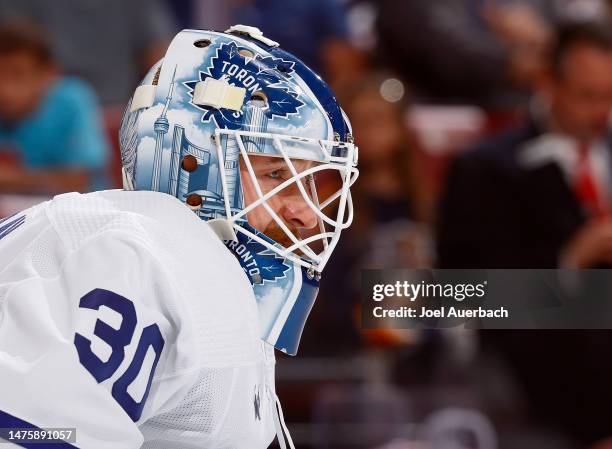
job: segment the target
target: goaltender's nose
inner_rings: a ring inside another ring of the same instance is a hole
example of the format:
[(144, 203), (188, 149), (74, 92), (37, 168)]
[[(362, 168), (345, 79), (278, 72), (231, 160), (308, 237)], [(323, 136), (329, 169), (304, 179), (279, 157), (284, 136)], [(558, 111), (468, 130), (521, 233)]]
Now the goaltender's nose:
[(282, 208), (280, 212), (282, 219), (296, 229), (312, 229), (317, 225), (318, 221), (317, 216), (313, 209), (307, 203), (299, 192), (295, 192), (295, 194), (289, 196), (285, 196)]

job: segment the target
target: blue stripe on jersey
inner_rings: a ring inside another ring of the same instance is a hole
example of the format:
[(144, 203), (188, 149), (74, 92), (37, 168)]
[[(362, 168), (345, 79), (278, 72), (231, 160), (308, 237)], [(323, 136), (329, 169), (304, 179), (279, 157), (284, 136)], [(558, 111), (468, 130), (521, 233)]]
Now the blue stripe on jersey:
[(15, 214), (11, 215), (8, 215), (10, 216), (4, 218), (0, 218), (0, 224), (4, 223), (6, 221), (15, 216)]
[(16, 219), (6, 222), (9, 218), (0, 221), (0, 240), (5, 237), (16, 229), (20, 226), (25, 222), (25, 214)]
[[(34, 425), (0, 410), (0, 429), (3, 429), (6, 435), (7, 429), (22, 430), (30, 430), (39, 431), (43, 430)], [(39, 443), (41, 442), (31, 443), (21, 442), (16, 444), (27, 449), (64, 449), (71, 448), (78, 449), (78, 447), (64, 442), (57, 442)]]

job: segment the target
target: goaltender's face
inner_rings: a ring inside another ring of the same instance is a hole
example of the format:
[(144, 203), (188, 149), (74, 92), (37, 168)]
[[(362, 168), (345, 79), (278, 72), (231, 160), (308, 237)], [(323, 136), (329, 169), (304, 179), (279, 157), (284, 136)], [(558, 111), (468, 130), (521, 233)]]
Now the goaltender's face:
[[(301, 194), (297, 184), (293, 183), (270, 198), (267, 203), (293, 233), (299, 239), (304, 232), (317, 226), (318, 221), (315, 213), (308, 205)], [(285, 181), (293, 177), (283, 158), (263, 156), (251, 156), (250, 161), (261, 190), (264, 195)], [(262, 204), (246, 214), (249, 224), (270, 238), (286, 247), (290, 247), (293, 243), (268, 212)], [(240, 164), (243, 193), (246, 207), (259, 199), (257, 192), (242, 158)], [(311, 167), (316, 163), (310, 161), (292, 160), (294, 166), (298, 174)], [(302, 182), (307, 193), (310, 191), (303, 177)]]

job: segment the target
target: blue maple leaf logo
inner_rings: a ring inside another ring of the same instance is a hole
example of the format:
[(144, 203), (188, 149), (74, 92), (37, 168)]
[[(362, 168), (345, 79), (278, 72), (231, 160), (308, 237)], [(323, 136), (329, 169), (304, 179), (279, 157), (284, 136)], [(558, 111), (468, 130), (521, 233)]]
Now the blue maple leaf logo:
[[(297, 113), (299, 108), (305, 104), (299, 98), (298, 93), (293, 90), (289, 82), (294, 72), (294, 62), (271, 56), (247, 56), (252, 53), (243, 52), (234, 42), (224, 43), (217, 47), (215, 55), (211, 58), (209, 67), (204, 71), (199, 71), (199, 79), (182, 83), (188, 88), (188, 92), (192, 97), (197, 83), (209, 77), (216, 79), (224, 78), (229, 84), (247, 89), (246, 98), (248, 99), (255, 92), (262, 92), (268, 100), (268, 106), (263, 109), (266, 116), (270, 119), (275, 116), (285, 118)], [(243, 112), (197, 105), (193, 106), (203, 111), (202, 122), (208, 122), (213, 119), (220, 128), (237, 129), (242, 127)]]
[(273, 281), (285, 277), (287, 272), (291, 267), (285, 263), (285, 259), (255, 240), (248, 238), (246, 244), (255, 254), (255, 258), (259, 268), (261, 277), (263, 282), (268, 281)]
[[(238, 242), (225, 241), (226, 246), (234, 253), (246, 273), (253, 284), (259, 284), (267, 282), (273, 282), (286, 276), (287, 271), (292, 267), (286, 263), (286, 259), (282, 257), (259, 242), (239, 232), (238, 237)], [(248, 225), (246, 225), (252, 232), (256, 232), (262, 238), (269, 240), (266, 236), (256, 231)]]

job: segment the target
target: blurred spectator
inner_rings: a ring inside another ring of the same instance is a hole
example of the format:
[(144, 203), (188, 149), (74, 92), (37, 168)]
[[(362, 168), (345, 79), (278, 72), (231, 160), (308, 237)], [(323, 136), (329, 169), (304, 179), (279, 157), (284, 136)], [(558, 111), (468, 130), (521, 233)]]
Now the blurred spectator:
[(611, 16), (612, 3), (607, 0), (553, 0), (551, 9), (555, 19), (558, 23), (563, 23), (569, 21), (603, 21), (610, 20)]
[(525, 98), (524, 91), (529, 91), (542, 68), (543, 57), (550, 35), (547, 23), (528, 2), (506, 2), (471, 0), (448, 0), (397, 2), (392, 0), (379, 0), (377, 25), (379, 56), (389, 65), (400, 73), (415, 88), (418, 101), (474, 104), (490, 109), (502, 109), (521, 105)]
[[(166, 0), (166, 3), (171, 10), (176, 22), (177, 29), (189, 29), (196, 28), (194, 24), (198, 22), (194, 18), (197, 6), (203, 3), (207, 3), (207, 0)], [(217, 29), (213, 27), (212, 29)]]
[(440, 265), (448, 267), (469, 266), (483, 268), (539, 267), (550, 268), (560, 265), (587, 267), (612, 263), (612, 222), (600, 219), (609, 213), (612, 175), (609, 117), (612, 106), (612, 39), (609, 29), (602, 26), (585, 24), (566, 27), (560, 36), (552, 58), (550, 71), (541, 84), (540, 93), (528, 123), (485, 142), (458, 158), (451, 169), (439, 223), (439, 249)]
[[(335, 260), (326, 270), (321, 291), (324, 297), (314, 309), (316, 326), (310, 326), (305, 335), (310, 333), (318, 339), (324, 334), (333, 333), (327, 337), (335, 342), (333, 350), (342, 351), (342, 345), (357, 345), (360, 339), (354, 317), (359, 298), (360, 271), (367, 268), (431, 266), (432, 261), (432, 248), (428, 227), (420, 223), (429, 216), (429, 209), (427, 181), (423, 176), (414, 153), (414, 145), (403, 123), (404, 112), (407, 105), (405, 88), (398, 80), (383, 74), (372, 74), (339, 94), (348, 115), (351, 119), (356, 141), (360, 151), (360, 178), (351, 190), (355, 211), (353, 226), (344, 233), (334, 254)], [(394, 86), (389, 87), (389, 79)]]
[(284, 49), (296, 55), (315, 70), (323, 69), (323, 59), (328, 46), (332, 47), (339, 42), (344, 43), (347, 36), (345, 12), (340, 0), (314, 0), (308, 1), (290, 0), (202, 0), (193, 5), (196, 12), (196, 26), (200, 28), (224, 30), (235, 24), (254, 26), (262, 30), (265, 36), (279, 42)]
[(45, 0), (0, 0), (0, 17), (7, 19), (17, 16), (32, 20), (44, 26), (49, 32), (54, 54), (67, 73), (83, 78), (92, 84), (104, 106), (118, 106), (122, 108), (130, 97), (140, 77), (156, 62), (163, 57), (169, 40), (176, 31), (170, 11), (163, 0), (55, 0), (51, 3)]
[[(612, 222), (608, 219), (612, 189), (612, 143), (608, 121), (612, 108), (612, 31), (610, 26), (583, 23), (564, 27), (560, 32), (547, 73), (543, 80), (528, 123), (497, 136), (459, 157), (451, 168), (440, 212), (438, 234), (439, 265), (445, 268), (537, 268), (609, 266), (612, 261)], [(609, 419), (612, 409), (612, 390), (608, 384), (612, 373), (612, 360), (606, 355), (612, 341), (612, 332), (603, 331), (482, 331), (483, 344), (505, 356), (530, 401), (530, 421), (561, 429), (583, 447), (611, 434)]]
[(101, 129), (95, 96), (88, 86), (76, 78), (68, 78), (60, 76), (45, 37), (38, 28), (30, 24), (16, 22), (0, 26), (0, 193), (56, 193), (68, 191), (86, 191), (93, 187), (103, 187), (102, 173), (107, 159), (108, 146)]
[(234, 22), (259, 27), (267, 37), (279, 42), (284, 49), (294, 54), (315, 70), (325, 74), (325, 79), (333, 86), (349, 72), (354, 69), (353, 64), (359, 64), (356, 53), (347, 41), (346, 13), (340, 0), (286, 0), (280, 1), (268, 0), (239, 1), (233, 17)]
[[(192, 19), (193, 26), (200, 29), (217, 30), (226, 30), (231, 26), (237, 24), (234, 19), (236, 9), (249, 2), (249, 0), (193, 0), (194, 17)], [(246, 25), (252, 25), (248, 23), (243, 23)]]
[(360, 179), (353, 189), (354, 202), (362, 205), (361, 213), (357, 210), (357, 225), (367, 227), (370, 222), (389, 222), (397, 218), (412, 218), (418, 221), (423, 221), (429, 219), (431, 206), (427, 197), (429, 190), (428, 181), (417, 165), (413, 137), (408, 133), (404, 121), (405, 113), (408, 107), (408, 91), (403, 83), (389, 74), (374, 72), (338, 93), (345, 107), (353, 128), (355, 140), (360, 150)]

